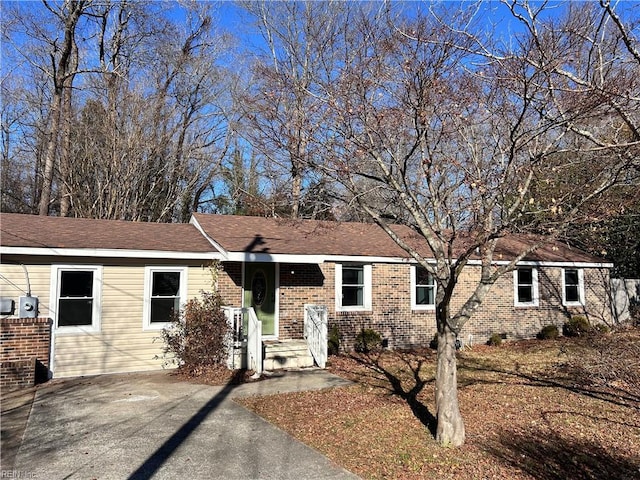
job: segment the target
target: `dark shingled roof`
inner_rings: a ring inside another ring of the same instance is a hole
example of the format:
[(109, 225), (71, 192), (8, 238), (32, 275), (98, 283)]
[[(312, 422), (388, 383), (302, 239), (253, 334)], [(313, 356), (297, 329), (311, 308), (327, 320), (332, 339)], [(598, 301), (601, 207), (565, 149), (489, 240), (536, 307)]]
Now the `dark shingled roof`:
[(271, 218), (225, 215), (193, 214), (195, 218), (208, 236), (228, 251), (277, 254), (367, 256), (394, 257), (407, 257), (406, 252), (396, 245), (384, 231), (374, 224)]
[[(381, 228), (374, 224), (269, 218), (225, 215), (193, 214), (195, 218), (206, 234), (228, 252), (266, 253), (271, 254), (410, 258)], [(0, 217), (0, 245), (7, 247), (20, 247), (74, 249), (101, 249), (204, 253), (216, 253), (215, 249), (194, 225), (51, 217), (2, 213)], [(543, 246), (524, 259), (532, 261), (591, 263), (603, 263), (602, 259), (560, 242), (553, 242)], [(493, 260), (510, 260), (538, 238), (530, 236), (513, 235), (499, 240)], [(431, 256), (423, 239), (406, 226), (393, 226), (394, 230), (413, 245), (426, 257)]]
[[(395, 243), (381, 228), (374, 224), (269, 218), (225, 215), (194, 214), (194, 217), (207, 235), (215, 241), (226, 251), (277, 254), (394, 257), (409, 258), (408, 254)], [(602, 259), (594, 256), (561, 242), (552, 242), (541, 247), (524, 259), (532, 261), (557, 262), (602, 263)], [(495, 260), (511, 260), (540, 237), (513, 235), (499, 240), (495, 253)], [(431, 256), (423, 239), (408, 227), (397, 225), (393, 229), (413, 245), (427, 258)]]
[[(527, 255), (524, 260), (528, 261), (551, 262), (597, 263), (608, 263), (604, 259), (590, 254), (561, 241), (553, 241), (544, 244), (533, 252)], [(510, 260), (541, 238), (530, 235), (512, 235), (499, 239), (494, 256), (494, 260), (498, 261), (503, 260)]]
[(192, 224), (172, 224), (56, 217), (2, 213), (0, 217), (0, 245), (7, 247), (24, 247), (70, 249), (105, 249), (163, 251), (200, 253), (216, 251)]

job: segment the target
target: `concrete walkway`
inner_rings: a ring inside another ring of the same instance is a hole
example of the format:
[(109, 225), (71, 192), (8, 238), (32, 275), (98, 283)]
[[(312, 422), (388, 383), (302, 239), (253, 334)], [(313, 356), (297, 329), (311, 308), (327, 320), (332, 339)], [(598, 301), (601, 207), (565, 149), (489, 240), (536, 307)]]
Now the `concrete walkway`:
[(358, 478), (233, 401), (235, 397), (315, 389), (344, 385), (346, 381), (320, 369), (301, 372), (290, 372), (258, 382), (235, 386), (217, 387), (181, 382), (168, 372), (90, 377), (51, 382), (37, 389), (22, 440), (11, 466), (14, 478), (83, 479), (322, 479), (354, 479)]

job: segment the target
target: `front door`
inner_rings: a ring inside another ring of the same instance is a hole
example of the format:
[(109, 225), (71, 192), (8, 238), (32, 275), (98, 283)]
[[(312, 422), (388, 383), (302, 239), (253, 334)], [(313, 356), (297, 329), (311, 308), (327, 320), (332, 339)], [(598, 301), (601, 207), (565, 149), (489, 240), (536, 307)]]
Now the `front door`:
[(244, 288), (244, 307), (253, 307), (259, 320), (262, 322), (262, 334), (265, 336), (276, 336), (276, 270), (276, 265), (272, 263), (245, 263)]

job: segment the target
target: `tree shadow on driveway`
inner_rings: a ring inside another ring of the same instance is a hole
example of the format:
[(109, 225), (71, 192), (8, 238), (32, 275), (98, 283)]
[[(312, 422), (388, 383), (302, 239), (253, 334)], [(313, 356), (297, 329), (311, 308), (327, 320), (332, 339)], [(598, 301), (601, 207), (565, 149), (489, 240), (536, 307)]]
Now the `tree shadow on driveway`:
[(238, 370), (225, 386), (214, 396), (210, 399), (190, 418), (176, 431), (128, 477), (128, 480), (146, 480), (152, 478), (155, 474), (171, 457), (176, 451), (207, 418), (229, 395), (233, 389), (239, 385), (244, 374), (244, 371)]

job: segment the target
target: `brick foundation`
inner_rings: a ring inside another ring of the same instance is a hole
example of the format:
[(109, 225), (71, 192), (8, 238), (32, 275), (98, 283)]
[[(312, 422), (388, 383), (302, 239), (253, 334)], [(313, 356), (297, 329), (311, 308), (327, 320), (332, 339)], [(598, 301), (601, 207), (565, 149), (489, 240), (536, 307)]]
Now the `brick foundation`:
[(29, 387), (46, 380), (48, 376), (51, 336), (51, 329), (52, 321), (48, 318), (5, 318), (0, 320), (0, 388), (5, 389), (12, 389)]

